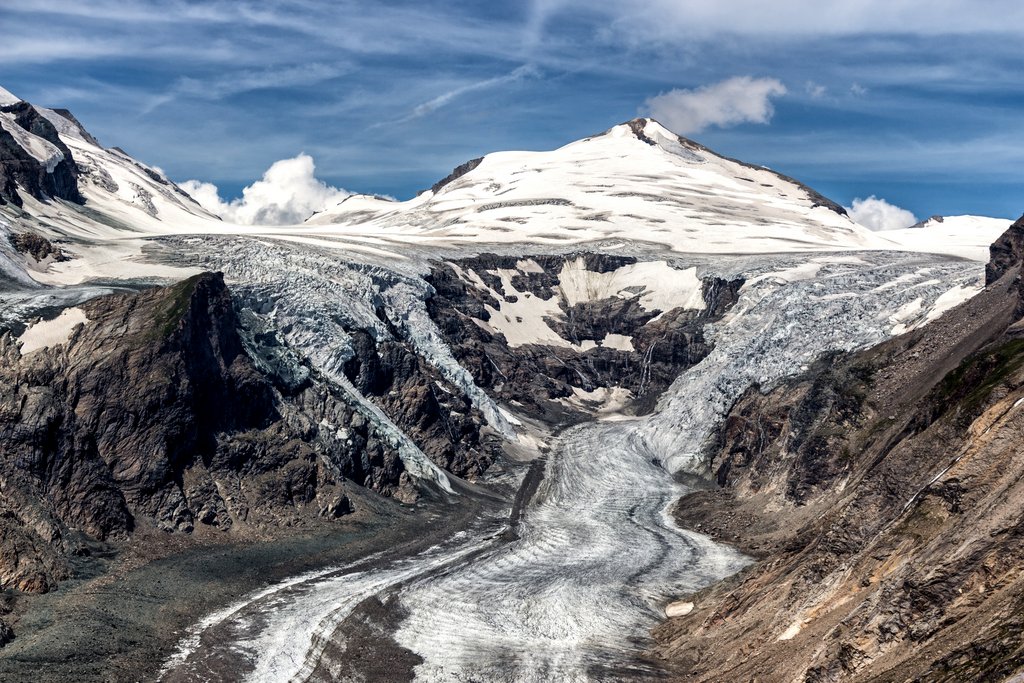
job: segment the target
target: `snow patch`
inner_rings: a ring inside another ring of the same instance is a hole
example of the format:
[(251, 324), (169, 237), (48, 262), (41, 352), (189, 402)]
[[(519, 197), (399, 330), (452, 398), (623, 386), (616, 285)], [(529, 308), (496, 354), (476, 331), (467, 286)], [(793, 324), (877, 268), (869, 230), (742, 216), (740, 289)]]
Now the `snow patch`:
[(685, 601), (677, 601), (669, 604), (665, 609), (666, 617), (670, 618), (680, 616), (684, 616), (691, 613), (695, 606), (693, 602)]
[(587, 269), (581, 257), (565, 263), (559, 275), (559, 288), (567, 303), (572, 306), (582, 303), (612, 298), (638, 298), (641, 307), (648, 312), (658, 311), (663, 312), (679, 307), (694, 310), (702, 310), (706, 307), (703, 296), (703, 282), (697, 275), (695, 267), (679, 270), (672, 267), (665, 261), (648, 261), (624, 266), (612, 272), (598, 273)]
[(791, 640), (801, 632), (804, 622), (799, 620), (793, 623), (776, 639), (779, 641), (784, 641)]
[(601, 344), (602, 347), (610, 348), (629, 352), (633, 352), (635, 349), (633, 345), (633, 337), (614, 333), (607, 333)]
[(23, 100), (9, 91), (2, 87), (0, 87), (0, 106), (4, 106), (14, 104)]
[(63, 310), (55, 319), (38, 322), (25, 330), (18, 340), (21, 344), (21, 354), (26, 355), (42, 349), (64, 344), (69, 340), (76, 326), (80, 324), (87, 324), (89, 320), (84, 311), (76, 307)]

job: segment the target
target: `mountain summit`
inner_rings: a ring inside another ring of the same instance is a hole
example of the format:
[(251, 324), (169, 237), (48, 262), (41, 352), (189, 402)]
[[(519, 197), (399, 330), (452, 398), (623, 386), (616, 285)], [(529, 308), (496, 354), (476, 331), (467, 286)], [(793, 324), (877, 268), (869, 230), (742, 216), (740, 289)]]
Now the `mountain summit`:
[(639, 118), (549, 152), (496, 152), (463, 164), (442, 181), (408, 202), (346, 201), (311, 218), (307, 225), (355, 224), (391, 232), (416, 224), (425, 235), (456, 241), (503, 242), (526, 239), (546, 245), (605, 239), (639, 240), (667, 245), (680, 252), (770, 252), (834, 248), (874, 248), (880, 240), (850, 220), (842, 207), (792, 179), (772, 171), (725, 157), (670, 131), (653, 119)]

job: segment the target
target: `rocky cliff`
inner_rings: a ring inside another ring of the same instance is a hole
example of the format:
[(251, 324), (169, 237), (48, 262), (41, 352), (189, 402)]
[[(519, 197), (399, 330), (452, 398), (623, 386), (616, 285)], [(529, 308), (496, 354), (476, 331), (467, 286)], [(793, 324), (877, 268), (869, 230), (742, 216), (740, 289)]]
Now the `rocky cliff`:
[(658, 656), (673, 663), (680, 680), (851, 681), (902, 680), (997, 681), (1013, 673), (1024, 655), (1024, 555), (1024, 492), (1019, 444), (1024, 434), (1024, 337), (1019, 319), (1021, 308), (1020, 277), (1024, 221), (1019, 221), (993, 246), (988, 289), (928, 326), (865, 351), (822, 359), (804, 375), (771, 387), (752, 387), (732, 408), (706, 455), (719, 489), (691, 494), (678, 503), (678, 521), (735, 543), (764, 559), (740, 575), (686, 599), (696, 605), (690, 614), (670, 619), (656, 630)]
[[(390, 439), (351, 397), (290, 354), (274, 333), (254, 326), (249, 316), (240, 316), (221, 275), (206, 273), (169, 287), (96, 299), (31, 328), (18, 341), (9, 333), (0, 335), (0, 576), (1, 585), (31, 592), (45, 592), (69, 572), (66, 558), (92, 540), (123, 540), (142, 524), (173, 532), (275, 528), (343, 515), (352, 509), (347, 489), (353, 485), (411, 502), (418, 494)], [(346, 370), (356, 387), (378, 402), (436, 461), (469, 478), (485, 470), (492, 456), (479, 431), (483, 421), (466, 400), (398, 344), (377, 345), (364, 333)]]
[[(20, 207), (23, 201), (19, 191), (24, 191), (36, 199), (59, 198), (79, 203), (84, 202), (78, 187), (78, 169), (70, 149), (60, 138), (56, 127), (34, 107), (25, 101), (0, 107), (0, 116), (7, 127), (0, 125), (0, 204), (10, 202)], [(19, 129), (48, 143), (47, 149), (39, 150), (31, 145), (23, 145), (20, 140)]]

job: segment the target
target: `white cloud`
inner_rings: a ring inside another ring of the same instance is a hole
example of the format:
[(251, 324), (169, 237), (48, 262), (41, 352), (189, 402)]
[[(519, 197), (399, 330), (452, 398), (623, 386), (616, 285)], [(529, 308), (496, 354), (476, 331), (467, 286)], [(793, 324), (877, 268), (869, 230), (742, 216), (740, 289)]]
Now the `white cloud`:
[(253, 71), (239, 71), (231, 75), (204, 79), (180, 77), (169, 90), (152, 98), (143, 109), (143, 113), (148, 113), (157, 108), (182, 96), (211, 100), (219, 100), (229, 96), (256, 90), (293, 87), (317, 84), (337, 77), (349, 71), (348, 65), (311, 63), (298, 66), (291, 66)]
[(865, 199), (855, 198), (851, 207), (847, 207), (848, 214), (855, 222), (873, 231), (895, 230), (910, 227), (919, 221), (911, 212), (872, 195)]
[(330, 186), (315, 177), (315, 163), (308, 154), (300, 154), (294, 158), (280, 160), (271, 165), (260, 180), (244, 188), (242, 197), (226, 202), (221, 198), (217, 187), (211, 183), (194, 180), (188, 180), (180, 184), (202, 207), (229, 222), (248, 225), (288, 225), (301, 223), (315, 211), (320, 211), (341, 201), (352, 193)]
[(698, 133), (712, 126), (723, 127), (746, 123), (767, 123), (775, 112), (770, 99), (784, 95), (788, 90), (778, 79), (743, 76), (730, 78), (717, 83), (692, 89), (675, 89), (648, 99), (645, 104), (651, 116), (677, 133), (684, 134)]

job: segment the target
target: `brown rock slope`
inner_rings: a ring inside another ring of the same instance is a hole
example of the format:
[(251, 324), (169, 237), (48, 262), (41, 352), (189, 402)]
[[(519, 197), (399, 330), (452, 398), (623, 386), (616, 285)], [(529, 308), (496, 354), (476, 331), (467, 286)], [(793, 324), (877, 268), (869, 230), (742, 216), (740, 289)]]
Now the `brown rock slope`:
[(1024, 218), (993, 246), (987, 290), (930, 325), (863, 352), (821, 360), (811, 371), (763, 394), (755, 387), (735, 403), (708, 457), (721, 489), (690, 494), (677, 507), (679, 522), (740, 545), (763, 559), (743, 573), (692, 597), (697, 608), (689, 615), (668, 620), (655, 630), (657, 656), (670, 662), (680, 681), (1000, 681), (1024, 670), (1024, 328), (1021, 283)]

